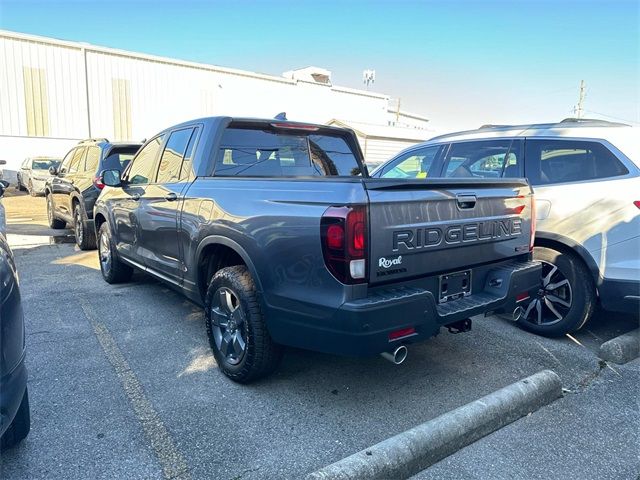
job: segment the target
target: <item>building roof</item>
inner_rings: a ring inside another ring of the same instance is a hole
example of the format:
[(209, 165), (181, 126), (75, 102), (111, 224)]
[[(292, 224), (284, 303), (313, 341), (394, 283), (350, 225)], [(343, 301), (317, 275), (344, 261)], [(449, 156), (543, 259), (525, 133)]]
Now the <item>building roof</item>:
[(327, 124), (353, 129), (359, 137), (396, 140), (411, 141), (419, 142), (424, 141), (432, 137), (435, 132), (423, 129), (371, 124), (346, 120), (332, 119)]

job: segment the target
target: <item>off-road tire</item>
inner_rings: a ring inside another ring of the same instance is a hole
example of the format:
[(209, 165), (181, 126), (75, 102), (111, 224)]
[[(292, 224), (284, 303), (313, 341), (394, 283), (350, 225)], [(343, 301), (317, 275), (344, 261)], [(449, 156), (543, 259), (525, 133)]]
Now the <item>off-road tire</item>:
[[(103, 222), (100, 227), (98, 235), (98, 257), (103, 278), (107, 283), (112, 284), (123, 283), (128, 281), (131, 279), (133, 272), (133, 268), (120, 260), (107, 222)], [(101, 255), (103, 246), (102, 241), (103, 235), (106, 235), (106, 242), (109, 252), (111, 261), (108, 267), (104, 263)]]
[(77, 246), (82, 250), (92, 250), (96, 249), (96, 235), (94, 229), (90, 228), (83, 215), (81, 206), (77, 204), (74, 209), (74, 229)]
[(30, 411), (28, 393), (27, 387), (25, 389), (22, 400), (17, 412), (12, 422), (7, 429), (0, 440), (0, 450), (4, 450), (15, 446), (25, 438), (26, 438), (30, 430)]
[(557, 323), (550, 325), (538, 325), (521, 318), (517, 323), (524, 329), (543, 336), (552, 337), (559, 337), (579, 330), (586, 324), (593, 314), (597, 301), (596, 290), (592, 275), (582, 260), (575, 254), (567, 250), (558, 250), (546, 247), (536, 246), (534, 250), (534, 259), (550, 264), (555, 265), (569, 282), (572, 294), (572, 302), (568, 313)]
[[(246, 384), (267, 376), (276, 369), (282, 357), (282, 347), (273, 342), (267, 328), (258, 297), (253, 278), (245, 266), (232, 266), (223, 268), (216, 272), (211, 280), (205, 296), (205, 305), (206, 327), (212, 351), (220, 370), (233, 381)], [(218, 349), (214, 340), (211, 308), (213, 296), (222, 287), (229, 288), (235, 293), (243, 310), (245, 319), (246, 349), (244, 355), (238, 364), (230, 364)]]
[(55, 214), (52, 207), (52, 200), (50, 195), (46, 195), (48, 222), (49, 227), (53, 229), (64, 229), (66, 225), (66, 222), (55, 217)]

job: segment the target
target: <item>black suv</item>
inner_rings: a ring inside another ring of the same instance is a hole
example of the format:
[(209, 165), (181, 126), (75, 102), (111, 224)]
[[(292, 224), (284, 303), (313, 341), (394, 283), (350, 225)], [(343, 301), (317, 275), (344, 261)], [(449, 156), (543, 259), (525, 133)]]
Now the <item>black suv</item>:
[(83, 140), (67, 153), (59, 167), (49, 169), (52, 176), (45, 186), (45, 193), (49, 227), (56, 229), (63, 229), (67, 223), (74, 226), (77, 245), (83, 250), (96, 249), (95, 231), (93, 225), (93, 210), (94, 204), (101, 190), (104, 186), (100, 180), (100, 173), (105, 170), (116, 170), (123, 171), (140, 147), (142, 143), (130, 143), (110, 142), (105, 138)]

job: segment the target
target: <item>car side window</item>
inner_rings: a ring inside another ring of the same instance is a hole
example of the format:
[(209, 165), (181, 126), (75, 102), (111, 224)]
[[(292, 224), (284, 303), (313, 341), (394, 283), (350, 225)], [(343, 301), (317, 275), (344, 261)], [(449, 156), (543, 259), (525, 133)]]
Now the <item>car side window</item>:
[(180, 181), (188, 180), (192, 174), (192, 165), (196, 142), (198, 135), (199, 129), (195, 128), (188, 145), (185, 153), (181, 168), (180, 175)]
[(87, 149), (87, 153), (85, 161), (85, 172), (96, 173), (98, 167), (100, 155), (100, 147), (90, 147)]
[(499, 140), (487, 140), (452, 143), (444, 162), (444, 177), (465, 178), (500, 178), (504, 176), (513, 176), (514, 170), (518, 171), (516, 151), (511, 149), (512, 139), (501, 139)]
[(127, 177), (128, 183), (134, 185), (149, 184), (155, 176), (155, 163), (161, 148), (164, 138), (164, 134), (151, 140), (146, 146), (142, 148), (133, 160), (129, 167)]
[(526, 142), (526, 155), (529, 168), (528, 175), (533, 185), (542, 185), (558, 183), (585, 181), (613, 177), (627, 174), (628, 170), (612, 152), (599, 142), (566, 140), (528, 140)]
[(66, 173), (68, 170), (72, 160), (77, 149), (73, 149), (69, 151), (61, 162), (60, 173)]
[(179, 181), (181, 168), (182, 164), (190, 139), (194, 132), (194, 128), (187, 128), (171, 132), (163, 151), (159, 165), (157, 176), (157, 183), (171, 183)]
[(81, 168), (81, 164), (86, 148), (82, 147), (78, 147), (75, 151), (70, 163), (68, 170), (66, 173), (70, 174), (77, 173)]
[(381, 178), (426, 178), (433, 163), (438, 153), (442, 147), (439, 145), (435, 145), (413, 150), (399, 157), (392, 163), (385, 168), (381, 174)]

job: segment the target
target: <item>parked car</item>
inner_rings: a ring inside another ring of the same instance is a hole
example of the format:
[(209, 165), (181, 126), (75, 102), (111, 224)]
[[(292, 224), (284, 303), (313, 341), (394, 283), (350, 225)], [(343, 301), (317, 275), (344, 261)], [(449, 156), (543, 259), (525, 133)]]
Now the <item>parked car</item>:
[(27, 190), (31, 196), (35, 196), (44, 194), (46, 181), (50, 179), (51, 175), (49, 170), (53, 167), (57, 168), (60, 164), (61, 159), (49, 157), (33, 157), (24, 160), (17, 174), (17, 185), (19, 190)]
[(621, 124), (595, 120), (567, 119), (559, 123), (515, 126), (486, 126), (477, 130), (444, 135), (407, 149), (377, 169), (372, 175), (381, 178), (509, 178), (528, 177), (535, 189), (537, 208), (537, 226), (534, 257), (543, 263), (543, 290), (530, 301), (519, 323), (525, 328), (542, 335), (557, 336), (578, 330), (588, 321), (597, 305), (608, 311), (639, 313), (640, 301), (640, 129)]
[(346, 355), (384, 354), (399, 364), (407, 354), (406, 345), (435, 336), (444, 325), (454, 332), (470, 330), (470, 316), (490, 311), (519, 313), (519, 304), (537, 293), (540, 283), (540, 264), (530, 260), (533, 234), (531, 187), (523, 179), (505, 179), (416, 182), (370, 179), (353, 130), (283, 121), (211, 117), (181, 124), (163, 131), (145, 144), (122, 175), (118, 170), (104, 172), (102, 181), (107, 186), (96, 202), (94, 214), (101, 270), (107, 283), (128, 281), (134, 267), (154, 275), (205, 306), (207, 332), (218, 366), (230, 379), (245, 383), (270, 373), (277, 365), (283, 345)]
[[(16, 445), (28, 435), (30, 428), (30, 415), (27, 382), (27, 372), (25, 364), (25, 341), (24, 320), (16, 268), (12, 253), (7, 242), (4, 218), (4, 208), (0, 201), (0, 261), (0, 419), (0, 449), (4, 450)], [(0, 179), (0, 197), (2, 197), (9, 182)]]
[(73, 226), (77, 245), (83, 250), (96, 249), (95, 230), (93, 224), (93, 209), (95, 201), (104, 186), (100, 180), (100, 174), (104, 169), (123, 171), (140, 147), (141, 143), (122, 143), (110, 142), (106, 139), (90, 139), (81, 141), (67, 153), (59, 167), (50, 168), (51, 177), (46, 183), (44, 190), (47, 205), (48, 223), (51, 228), (62, 229), (68, 224)]

